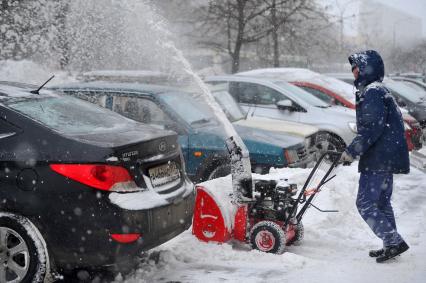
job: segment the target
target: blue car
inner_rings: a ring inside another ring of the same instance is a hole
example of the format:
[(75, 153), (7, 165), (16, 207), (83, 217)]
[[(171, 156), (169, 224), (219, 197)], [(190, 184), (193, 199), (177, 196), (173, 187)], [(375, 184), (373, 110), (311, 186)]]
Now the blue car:
[[(197, 101), (193, 93), (170, 87), (133, 83), (112, 83), (100, 82), (84, 82), (52, 87), (63, 92), (103, 106), (123, 115), (130, 119), (149, 124), (156, 127), (176, 131), (179, 136), (179, 142), (183, 152), (186, 165), (186, 173), (196, 183), (230, 174), (229, 156), (225, 143), (225, 131), (211, 108)], [(307, 151), (304, 139), (300, 137), (269, 133), (242, 126), (237, 126), (236, 130), (243, 140), (249, 150), (253, 171), (257, 173), (265, 173), (272, 167), (303, 166), (310, 161), (310, 156)]]

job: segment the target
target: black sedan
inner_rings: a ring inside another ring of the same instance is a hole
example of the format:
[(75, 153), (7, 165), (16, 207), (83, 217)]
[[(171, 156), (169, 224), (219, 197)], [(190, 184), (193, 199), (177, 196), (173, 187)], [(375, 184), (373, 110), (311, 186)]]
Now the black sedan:
[(187, 229), (191, 223), (194, 192), (193, 186), (186, 176), (181, 152), (174, 132), (156, 129), (123, 117), (113, 112), (78, 99), (46, 91), (31, 93), (35, 86), (12, 83), (0, 82), (0, 282), (41, 282), (53, 270), (63, 272), (80, 268), (96, 269), (108, 266), (118, 269), (130, 266), (141, 253), (170, 239)]

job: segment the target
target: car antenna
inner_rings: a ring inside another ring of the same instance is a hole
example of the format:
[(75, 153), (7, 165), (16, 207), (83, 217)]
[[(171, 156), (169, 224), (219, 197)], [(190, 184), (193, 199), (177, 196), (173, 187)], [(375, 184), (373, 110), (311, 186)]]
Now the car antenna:
[(44, 83), (36, 90), (34, 90), (30, 91), (30, 93), (39, 95), (39, 91), (50, 81), (56, 76), (54, 75), (52, 76)]

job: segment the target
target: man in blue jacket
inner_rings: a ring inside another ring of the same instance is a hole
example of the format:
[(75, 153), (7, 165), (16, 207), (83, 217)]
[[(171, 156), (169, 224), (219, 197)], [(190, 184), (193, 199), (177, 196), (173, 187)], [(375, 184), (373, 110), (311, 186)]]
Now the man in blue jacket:
[(356, 107), (357, 135), (342, 155), (341, 162), (352, 162), (354, 158), (360, 157), (358, 169), (360, 173), (359, 187), (356, 204), (360, 214), (372, 230), (383, 242), (383, 249), (369, 251), (369, 255), (376, 258), (377, 263), (383, 262), (406, 251), (409, 247), (397, 231), (393, 210), (390, 202), (393, 188), (393, 174), (409, 174), (409, 161), (408, 150), (404, 133), (404, 125), (400, 111), (389, 91), (381, 83), (384, 76), (384, 64), (380, 55), (374, 49), (351, 55), (349, 59), (355, 79), (354, 84), (358, 90), (356, 94)]

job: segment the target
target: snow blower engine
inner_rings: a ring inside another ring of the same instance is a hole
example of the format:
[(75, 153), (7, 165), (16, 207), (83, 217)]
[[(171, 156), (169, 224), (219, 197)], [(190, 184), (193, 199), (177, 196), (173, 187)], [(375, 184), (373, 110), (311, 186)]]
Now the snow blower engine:
[[(303, 187), (299, 191), (296, 184), (289, 183), (287, 179), (262, 179), (254, 180), (244, 192), (249, 192), (253, 195), (236, 198), (229, 178), (222, 178), (200, 184), (196, 187), (197, 192), (194, 211), (193, 224), (193, 233), (200, 241), (222, 243), (234, 240), (251, 245), (252, 248), (265, 252), (280, 254), (284, 252), (285, 246), (299, 242), (303, 239), (304, 233), (302, 218), (306, 211), (311, 206), (322, 212), (338, 212), (334, 210), (321, 210), (311, 202), (320, 191), (323, 185), (335, 177), (332, 173), (337, 166), (341, 153), (335, 152), (327, 152), (320, 157), (308, 177)], [(228, 146), (233, 156), (239, 156), (234, 151)]]

